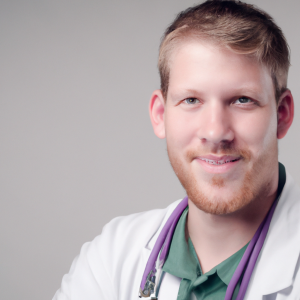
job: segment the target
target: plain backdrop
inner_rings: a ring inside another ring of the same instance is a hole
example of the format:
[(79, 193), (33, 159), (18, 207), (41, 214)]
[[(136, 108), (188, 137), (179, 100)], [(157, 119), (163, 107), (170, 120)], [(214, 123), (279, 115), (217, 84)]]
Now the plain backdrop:
[[(0, 0), (0, 7), (0, 221), (0, 299), (11, 300), (28, 299), (32, 300), (51, 299), (59, 287), (63, 275), (68, 272), (72, 261), (79, 252), (82, 244), (100, 234), (104, 224), (114, 217), (166, 206), (173, 201), (183, 197), (184, 193), (168, 162), (165, 141), (157, 139), (152, 130), (148, 114), (148, 101), (153, 90), (159, 87), (159, 78), (156, 66), (160, 39), (164, 30), (178, 12), (198, 2), (187, 0), (120, 0)], [(288, 84), (294, 95), (296, 111), (294, 123), (287, 136), (280, 143), (280, 158), (296, 181), (300, 184), (300, 143), (299, 139), (300, 113), (298, 108), (300, 65), (299, 17), (300, 0), (248, 0), (271, 14), (285, 33), (291, 49), (291, 66)]]

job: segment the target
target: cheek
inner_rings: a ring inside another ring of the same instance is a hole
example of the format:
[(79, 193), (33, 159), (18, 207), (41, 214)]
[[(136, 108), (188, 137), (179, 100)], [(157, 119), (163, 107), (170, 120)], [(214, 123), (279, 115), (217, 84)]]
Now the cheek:
[(237, 142), (240, 140), (242, 144), (249, 148), (255, 156), (265, 149), (274, 144), (274, 140), (277, 140), (277, 118), (275, 113), (272, 108), (267, 108), (258, 114), (254, 114), (248, 115), (241, 118), (236, 118), (235, 123), (235, 133)]
[(165, 118), (166, 134), (166, 139), (169, 146), (172, 146), (172, 150), (177, 149), (183, 149), (197, 139), (197, 129), (192, 119), (188, 114), (184, 114), (174, 111), (172, 113), (166, 114)]

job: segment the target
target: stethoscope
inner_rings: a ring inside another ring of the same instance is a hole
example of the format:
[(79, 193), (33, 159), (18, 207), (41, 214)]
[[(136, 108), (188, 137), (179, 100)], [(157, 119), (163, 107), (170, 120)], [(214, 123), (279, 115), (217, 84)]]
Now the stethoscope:
[[(139, 296), (152, 299), (158, 299), (159, 290), (162, 280), (164, 272), (161, 270), (165, 262), (172, 239), (172, 237), (178, 221), (182, 213), (188, 205), (188, 197), (186, 196), (178, 205), (172, 213), (165, 224), (159, 235), (147, 262), (143, 275), (140, 287)], [(273, 214), (275, 210), (279, 197), (273, 202), (273, 203), (268, 213), (248, 245), (240, 262), (228, 286), (224, 300), (231, 300), (236, 286), (242, 276), (243, 276), (236, 300), (241, 300), (244, 298), (249, 282), (258, 257), (265, 240)]]

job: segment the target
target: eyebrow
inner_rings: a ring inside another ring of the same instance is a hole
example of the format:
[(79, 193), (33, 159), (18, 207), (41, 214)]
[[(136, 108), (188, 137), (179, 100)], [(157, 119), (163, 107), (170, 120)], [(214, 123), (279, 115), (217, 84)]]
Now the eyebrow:
[[(245, 87), (247, 86), (235, 89), (231, 89), (231, 90), (227, 92), (232, 96), (248, 96), (246, 95), (252, 96), (250, 95), (256, 96), (260, 95), (263, 91), (254, 87), (248, 86), (249, 87)], [(188, 95), (201, 98), (204, 97), (205, 93), (199, 89), (200, 90), (192, 89), (183, 89), (182, 91), (170, 93), (170, 97), (175, 99), (180, 98), (178, 99), (184, 98)]]

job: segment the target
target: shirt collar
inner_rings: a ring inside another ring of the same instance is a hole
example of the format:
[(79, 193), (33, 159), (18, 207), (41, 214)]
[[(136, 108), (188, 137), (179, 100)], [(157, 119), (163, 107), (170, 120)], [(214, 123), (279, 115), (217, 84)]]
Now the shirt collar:
[[(167, 259), (163, 267), (163, 270), (177, 277), (187, 279), (193, 281), (200, 275), (202, 274), (201, 267), (199, 262), (193, 245), (189, 237), (187, 241), (185, 230), (186, 222), (188, 211), (188, 206), (182, 214), (175, 229), (172, 241), (170, 247)], [(241, 259), (248, 244), (242, 248), (238, 251), (205, 274), (207, 277), (217, 273), (220, 279), (227, 285), (228, 285), (235, 270)]]
[(217, 273), (220, 279), (227, 285), (228, 285), (240, 261), (249, 243), (246, 245), (231, 256), (222, 262), (210, 271), (208, 273), (215, 269), (217, 270)]
[(188, 206), (183, 212), (179, 220), (175, 229), (167, 258), (163, 267), (163, 270), (177, 277), (191, 280), (197, 277), (198, 262), (192, 253), (189, 248), (191, 243), (187, 243), (185, 232), (185, 227), (186, 219), (188, 211)]

